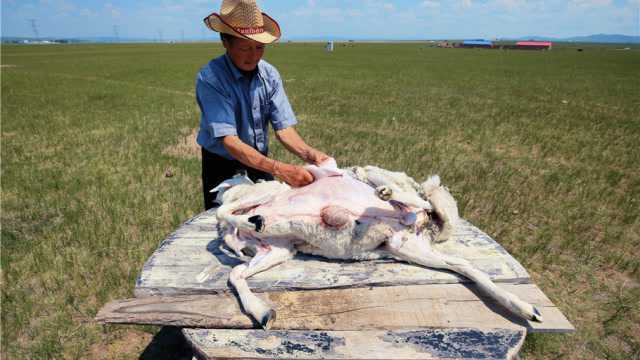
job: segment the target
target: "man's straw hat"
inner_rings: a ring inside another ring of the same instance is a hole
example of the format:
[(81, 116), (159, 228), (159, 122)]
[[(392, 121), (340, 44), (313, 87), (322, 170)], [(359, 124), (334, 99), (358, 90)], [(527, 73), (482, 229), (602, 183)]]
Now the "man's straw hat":
[(208, 16), (204, 19), (205, 24), (212, 30), (217, 32), (229, 34), (236, 37), (250, 39), (264, 44), (271, 43), (279, 39), (281, 35), (280, 28), (276, 21), (261, 11), (254, 0), (223, 0), (219, 14), (213, 13)]

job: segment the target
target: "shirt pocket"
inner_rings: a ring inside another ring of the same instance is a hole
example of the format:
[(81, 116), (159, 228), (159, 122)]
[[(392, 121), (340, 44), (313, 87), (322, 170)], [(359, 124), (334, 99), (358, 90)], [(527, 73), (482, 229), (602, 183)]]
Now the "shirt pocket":
[(261, 89), (259, 90), (259, 94), (260, 112), (263, 124), (267, 125), (266, 124), (269, 120), (271, 116), (272, 109), (271, 94), (267, 85), (267, 81), (263, 81), (261, 85)]

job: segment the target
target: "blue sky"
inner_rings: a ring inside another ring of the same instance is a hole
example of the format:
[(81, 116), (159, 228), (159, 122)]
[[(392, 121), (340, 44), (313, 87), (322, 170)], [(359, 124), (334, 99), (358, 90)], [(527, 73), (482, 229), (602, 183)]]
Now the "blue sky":
[[(639, 16), (640, 0), (401, 0), (397, 1), (385, 0), (259, 0), (261, 8), (280, 23), (284, 38), (327, 37), (402, 39), (447, 38), (484, 38), (517, 37), (530, 35), (564, 37), (601, 33), (639, 35)], [(205, 28), (201, 19), (211, 12), (219, 10), (221, 0), (189, 0), (181, 1), (167, 0), (113, 1), (79, 0), (2, 0), (2, 36), (34, 36), (29, 19), (35, 19), (39, 35), (49, 37), (112, 36), (117, 32), (121, 38), (133, 37), (165, 40), (187, 38), (217, 38), (216, 34)]]

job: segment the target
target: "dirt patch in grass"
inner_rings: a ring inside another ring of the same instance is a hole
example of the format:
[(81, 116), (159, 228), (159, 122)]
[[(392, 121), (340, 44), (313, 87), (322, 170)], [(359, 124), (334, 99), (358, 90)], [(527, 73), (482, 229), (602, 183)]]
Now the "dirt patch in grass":
[(193, 359), (193, 350), (182, 334), (180, 328), (172, 327), (163, 327), (154, 335), (150, 333), (134, 329), (125, 329), (119, 330), (106, 338), (102, 341), (91, 346), (88, 353), (88, 358), (95, 359), (121, 359), (137, 358), (143, 360), (189, 360)]
[(93, 359), (136, 358), (143, 360), (190, 360), (194, 358), (193, 350), (182, 334), (180, 328), (167, 326), (161, 328), (155, 335), (135, 329), (122, 329), (101, 342), (92, 346), (89, 351), (89, 358)]
[(184, 158), (188, 159), (193, 158), (201, 158), (201, 148), (196, 141), (198, 129), (191, 129), (189, 133), (189, 129), (184, 129), (181, 136), (178, 138), (176, 143), (172, 145), (167, 147), (163, 150), (163, 154), (164, 154), (179, 158)]
[(153, 335), (144, 332), (133, 330), (128, 330), (117, 333), (116, 338), (92, 345), (89, 352), (91, 354), (90, 358), (95, 359), (112, 359), (114, 354), (129, 354), (142, 353), (152, 340)]

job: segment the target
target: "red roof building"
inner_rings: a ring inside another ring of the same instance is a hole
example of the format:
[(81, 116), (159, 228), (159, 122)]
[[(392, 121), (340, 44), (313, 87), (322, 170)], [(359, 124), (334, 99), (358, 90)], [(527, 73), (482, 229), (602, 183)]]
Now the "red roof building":
[(552, 42), (546, 41), (518, 41), (520, 42), (516, 42), (516, 46), (524, 48), (546, 49), (551, 49), (553, 44)]

